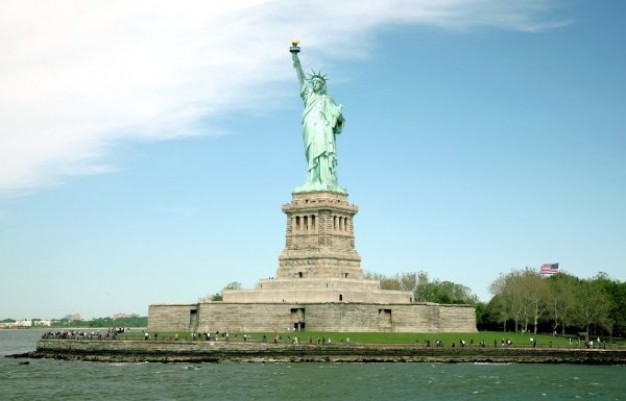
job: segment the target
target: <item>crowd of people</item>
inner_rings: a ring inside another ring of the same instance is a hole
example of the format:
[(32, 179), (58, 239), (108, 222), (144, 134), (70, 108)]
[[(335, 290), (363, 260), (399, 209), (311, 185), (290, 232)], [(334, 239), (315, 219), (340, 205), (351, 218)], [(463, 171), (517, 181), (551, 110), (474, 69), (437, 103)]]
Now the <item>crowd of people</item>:
[[(281, 334), (274, 334), (271, 338), (264, 334), (259, 337), (254, 337), (247, 334), (236, 333), (232, 336), (227, 332), (214, 331), (216, 332), (194, 332), (182, 335), (185, 341), (202, 341), (227, 342), (231, 341), (240, 342), (246, 342), (251, 341), (265, 343), (271, 342), (275, 344), (290, 344), (294, 345), (305, 344), (327, 345), (332, 344), (331, 338), (323, 337), (314, 338), (310, 337), (306, 341), (293, 334), (289, 333), (285, 336)], [(97, 340), (115, 340), (119, 334), (129, 332), (130, 328), (120, 327), (92, 330), (79, 329), (52, 331), (48, 331), (42, 335), (41, 339)], [(179, 341), (179, 333), (172, 334), (154, 333), (150, 334), (146, 329), (138, 333), (144, 340)], [(569, 345), (573, 347), (598, 348), (606, 348), (606, 343), (599, 338), (595, 340), (569, 339)], [(473, 337), (467, 342), (462, 338), (457, 342), (453, 341), (447, 346), (453, 348), (463, 348), (475, 346)], [(509, 348), (515, 346), (510, 338), (504, 338), (500, 341), (493, 339), (493, 347)], [(445, 348), (444, 342), (438, 338), (433, 341), (429, 339), (423, 342), (423, 347)], [(536, 349), (538, 343), (536, 337), (531, 336), (529, 346)], [(340, 338), (339, 345), (351, 345), (350, 338)], [(481, 348), (489, 347), (487, 342), (482, 338), (476, 345)], [(551, 348), (552, 342), (545, 344)], [(129, 338), (137, 338), (135, 335)], [(416, 340), (417, 345), (420, 340)]]
[(115, 339), (118, 334), (126, 333), (125, 332), (130, 329), (123, 327), (107, 328), (106, 331), (102, 330), (93, 331), (77, 330), (64, 330), (55, 332), (51, 331), (44, 333), (41, 338), (44, 339), (64, 339), (77, 340), (82, 339), (95, 340), (93, 339), (102, 340)]

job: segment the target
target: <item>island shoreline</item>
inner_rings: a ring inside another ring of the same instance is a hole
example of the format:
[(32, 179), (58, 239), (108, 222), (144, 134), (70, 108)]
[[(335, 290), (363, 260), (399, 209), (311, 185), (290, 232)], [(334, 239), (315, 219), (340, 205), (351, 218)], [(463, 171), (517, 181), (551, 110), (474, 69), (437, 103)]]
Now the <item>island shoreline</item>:
[(364, 344), (296, 344), (222, 341), (218, 342), (119, 340), (86, 340), (46, 339), (39, 341), (35, 351), (6, 356), (14, 358), (50, 359), (107, 362), (213, 363), (234, 362), (267, 363), (478, 363), (541, 363), (564, 364), (605, 365), (626, 364), (626, 349), (593, 349), (534, 347), (478, 347), (429, 347), (422, 345), (386, 345)]

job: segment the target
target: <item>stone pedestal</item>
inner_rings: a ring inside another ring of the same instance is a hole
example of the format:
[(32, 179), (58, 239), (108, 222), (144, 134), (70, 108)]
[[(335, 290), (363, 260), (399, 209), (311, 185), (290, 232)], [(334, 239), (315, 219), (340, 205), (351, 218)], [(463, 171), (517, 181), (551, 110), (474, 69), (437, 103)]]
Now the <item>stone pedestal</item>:
[(287, 216), (285, 247), (279, 257), (279, 264), (275, 278), (259, 280), (256, 289), (223, 290), (223, 301), (235, 303), (295, 303), (302, 304), (314, 302), (325, 303), (354, 302), (380, 304), (385, 303), (411, 304), (413, 295), (410, 291), (398, 291), (380, 290), (380, 281), (365, 279), (360, 265), (361, 259), (355, 248), (353, 220), (358, 211), (357, 207), (349, 203), (347, 194), (327, 191), (297, 192), (292, 193), (292, 202), (283, 206), (282, 210)]
[(306, 278), (339, 278), (362, 279), (364, 276), (360, 266), (361, 259), (355, 247), (353, 218), (358, 211), (358, 207), (349, 203), (347, 194), (319, 191), (321, 192), (292, 193), (292, 203), (283, 205), (282, 210), (287, 216), (286, 241), (285, 247), (279, 257), (279, 266), (277, 270), (277, 278), (281, 279)]
[(361, 259), (355, 248), (353, 220), (358, 211), (357, 207), (349, 203), (347, 194), (325, 191), (292, 193), (292, 202), (283, 206), (282, 210), (287, 216), (286, 240), (285, 247), (280, 255), (276, 278), (260, 279), (255, 289), (223, 290), (223, 301), (181, 305), (151, 305), (149, 311), (149, 331), (171, 331), (186, 330), (198, 332), (278, 332), (286, 329), (320, 331), (359, 332), (380, 332), (384, 331), (405, 332), (475, 332), (475, 308), (469, 305), (442, 305), (413, 302), (413, 292), (382, 290), (379, 281), (366, 279), (360, 266)]

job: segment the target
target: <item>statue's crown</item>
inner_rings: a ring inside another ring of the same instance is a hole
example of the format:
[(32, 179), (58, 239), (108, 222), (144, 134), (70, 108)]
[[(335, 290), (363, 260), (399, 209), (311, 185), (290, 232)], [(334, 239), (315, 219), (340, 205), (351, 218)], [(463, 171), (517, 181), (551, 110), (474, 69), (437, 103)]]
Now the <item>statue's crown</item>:
[(312, 72), (311, 74), (307, 74), (308, 76), (307, 80), (320, 79), (325, 82), (329, 79), (327, 76), (322, 74), (321, 71), (315, 72), (312, 68)]

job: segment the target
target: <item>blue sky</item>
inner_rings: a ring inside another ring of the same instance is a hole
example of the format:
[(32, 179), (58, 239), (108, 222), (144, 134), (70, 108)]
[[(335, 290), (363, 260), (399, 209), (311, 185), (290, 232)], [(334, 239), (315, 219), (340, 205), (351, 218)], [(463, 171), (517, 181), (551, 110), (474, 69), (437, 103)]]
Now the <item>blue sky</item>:
[(235, 280), (253, 288), (257, 279), (274, 275), (284, 242), (285, 218), (279, 206), (290, 201), (292, 190), (304, 182), (306, 169), (299, 122), (302, 106), (288, 48), (293, 37), (301, 40), (303, 67), (320, 69), (330, 77), (329, 92), (344, 108), (347, 124), (338, 140), (339, 180), (360, 210), (355, 220), (356, 245), (365, 271), (387, 274), (425, 270), (431, 278), (463, 283), (486, 302), (490, 297), (488, 286), (502, 273), (559, 261), (562, 270), (584, 278), (606, 271), (613, 279), (625, 280), (626, 240), (626, 34), (623, 22), (626, 6), (621, 1), (500, 0), (295, 2), (279, 1), (233, 1), (219, 7), (203, 2), (152, 2), (148, 5), (119, 2), (50, 4), (25, 1), (6, 1), (0, 19), (0, 255), (0, 318), (53, 318), (76, 312), (90, 318), (121, 312), (146, 314), (149, 303), (193, 302)]

